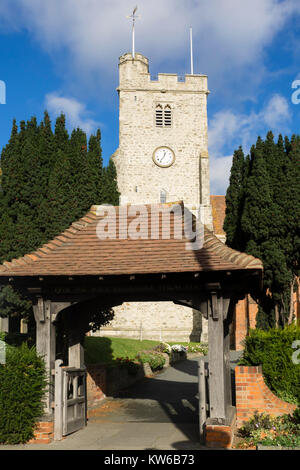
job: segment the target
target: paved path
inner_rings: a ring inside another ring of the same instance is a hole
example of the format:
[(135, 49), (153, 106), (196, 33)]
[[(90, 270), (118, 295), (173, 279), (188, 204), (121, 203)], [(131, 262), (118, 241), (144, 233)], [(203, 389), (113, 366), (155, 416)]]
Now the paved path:
[(44, 445), (0, 446), (0, 450), (10, 449), (23, 450), (138, 450), (186, 450), (207, 449), (199, 444), (197, 386), (198, 380), (198, 357), (177, 363), (161, 372), (152, 378), (147, 378), (120, 393), (118, 397), (106, 399), (100, 407), (89, 418), (87, 427), (69, 436), (62, 441)]

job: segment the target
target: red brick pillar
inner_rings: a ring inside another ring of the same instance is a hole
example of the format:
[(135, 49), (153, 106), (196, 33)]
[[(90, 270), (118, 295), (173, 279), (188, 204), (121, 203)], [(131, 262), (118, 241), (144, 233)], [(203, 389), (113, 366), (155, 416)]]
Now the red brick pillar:
[(38, 423), (34, 432), (34, 438), (29, 441), (28, 444), (48, 444), (52, 442), (54, 437), (54, 422), (52, 421), (43, 421)]
[(266, 413), (272, 416), (277, 416), (292, 413), (296, 408), (296, 406), (281, 400), (272, 393), (265, 383), (262, 373), (262, 366), (237, 366), (235, 369), (236, 395), (236, 411), (237, 427), (241, 426), (244, 421), (248, 421), (253, 415), (255, 411), (262, 413)]

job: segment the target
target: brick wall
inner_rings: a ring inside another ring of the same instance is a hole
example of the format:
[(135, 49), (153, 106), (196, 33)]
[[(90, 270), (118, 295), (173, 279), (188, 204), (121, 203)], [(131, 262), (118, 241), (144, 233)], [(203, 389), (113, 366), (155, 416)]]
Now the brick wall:
[(213, 449), (220, 448), (218, 449), (224, 448), (226, 449), (231, 448), (233, 440), (233, 427), (228, 425), (229, 426), (221, 425), (206, 425), (205, 445), (209, 448), (215, 448)]
[(262, 366), (237, 366), (235, 369), (236, 393), (236, 410), (237, 426), (241, 425), (243, 421), (248, 421), (253, 415), (255, 411), (267, 413), (272, 416), (277, 416), (292, 413), (296, 407), (296, 406), (281, 400), (272, 393), (265, 383), (262, 373)]
[(106, 381), (106, 366), (99, 364), (92, 365), (87, 365), (87, 398), (88, 408), (96, 406), (106, 395), (107, 388)]
[(36, 429), (34, 433), (34, 438), (29, 441), (28, 444), (48, 444), (53, 441), (54, 433), (54, 422), (52, 421), (45, 421), (37, 423)]

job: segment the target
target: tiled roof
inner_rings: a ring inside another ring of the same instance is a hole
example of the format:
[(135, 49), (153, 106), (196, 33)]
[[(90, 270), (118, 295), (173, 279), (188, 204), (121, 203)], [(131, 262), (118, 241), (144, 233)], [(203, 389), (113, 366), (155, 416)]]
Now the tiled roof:
[[(36, 251), (21, 258), (3, 263), (0, 267), (0, 277), (13, 276), (61, 276), (94, 275), (146, 274), (155, 273), (212, 271), (250, 269), (262, 269), (261, 261), (251, 256), (238, 252), (227, 247), (221, 242), (206, 227), (204, 231), (204, 243), (202, 248), (197, 250), (187, 250), (188, 238), (176, 239), (173, 234), (175, 225), (181, 217), (177, 214), (171, 216), (171, 239), (162, 239), (166, 232), (166, 227), (162, 225), (161, 217), (158, 224), (151, 220), (149, 209), (154, 208), (162, 210), (168, 208), (168, 203), (154, 206), (147, 205), (148, 212), (139, 220), (149, 224), (149, 233), (158, 229), (159, 237), (155, 239), (135, 239), (129, 238), (99, 239), (96, 231), (98, 223), (104, 220), (99, 214), (99, 206), (93, 206), (85, 216), (73, 224), (60, 235)], [(115, 208), (117, 216), (116, 231), (117, 235), (137, 220), (137, 216), (125, 218), (124, 207), (121, 211), (119, 207)], [(139, 206), (130, 206), (135, 210)]]
[(223, 229), (223, 226), (225, 217), (226, 203), (225, 196), (221, 195), (211, 195), (210, 200), (211, 200), (212, 212), (213, 221), (214, 233), (217, 235), (226, 235)]

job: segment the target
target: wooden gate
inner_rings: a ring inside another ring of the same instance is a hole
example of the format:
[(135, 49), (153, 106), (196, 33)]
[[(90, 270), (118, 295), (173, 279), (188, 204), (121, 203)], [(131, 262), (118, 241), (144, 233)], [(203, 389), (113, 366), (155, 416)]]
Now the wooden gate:
[(62, 367), (62, 360), (57, 360), (55, 364), (55, 412), (54, 435), (54, 440), (61, 440), (62, 437), (74, 432), (86, 426), (87, 418), (86, 382), (86, 368)]

